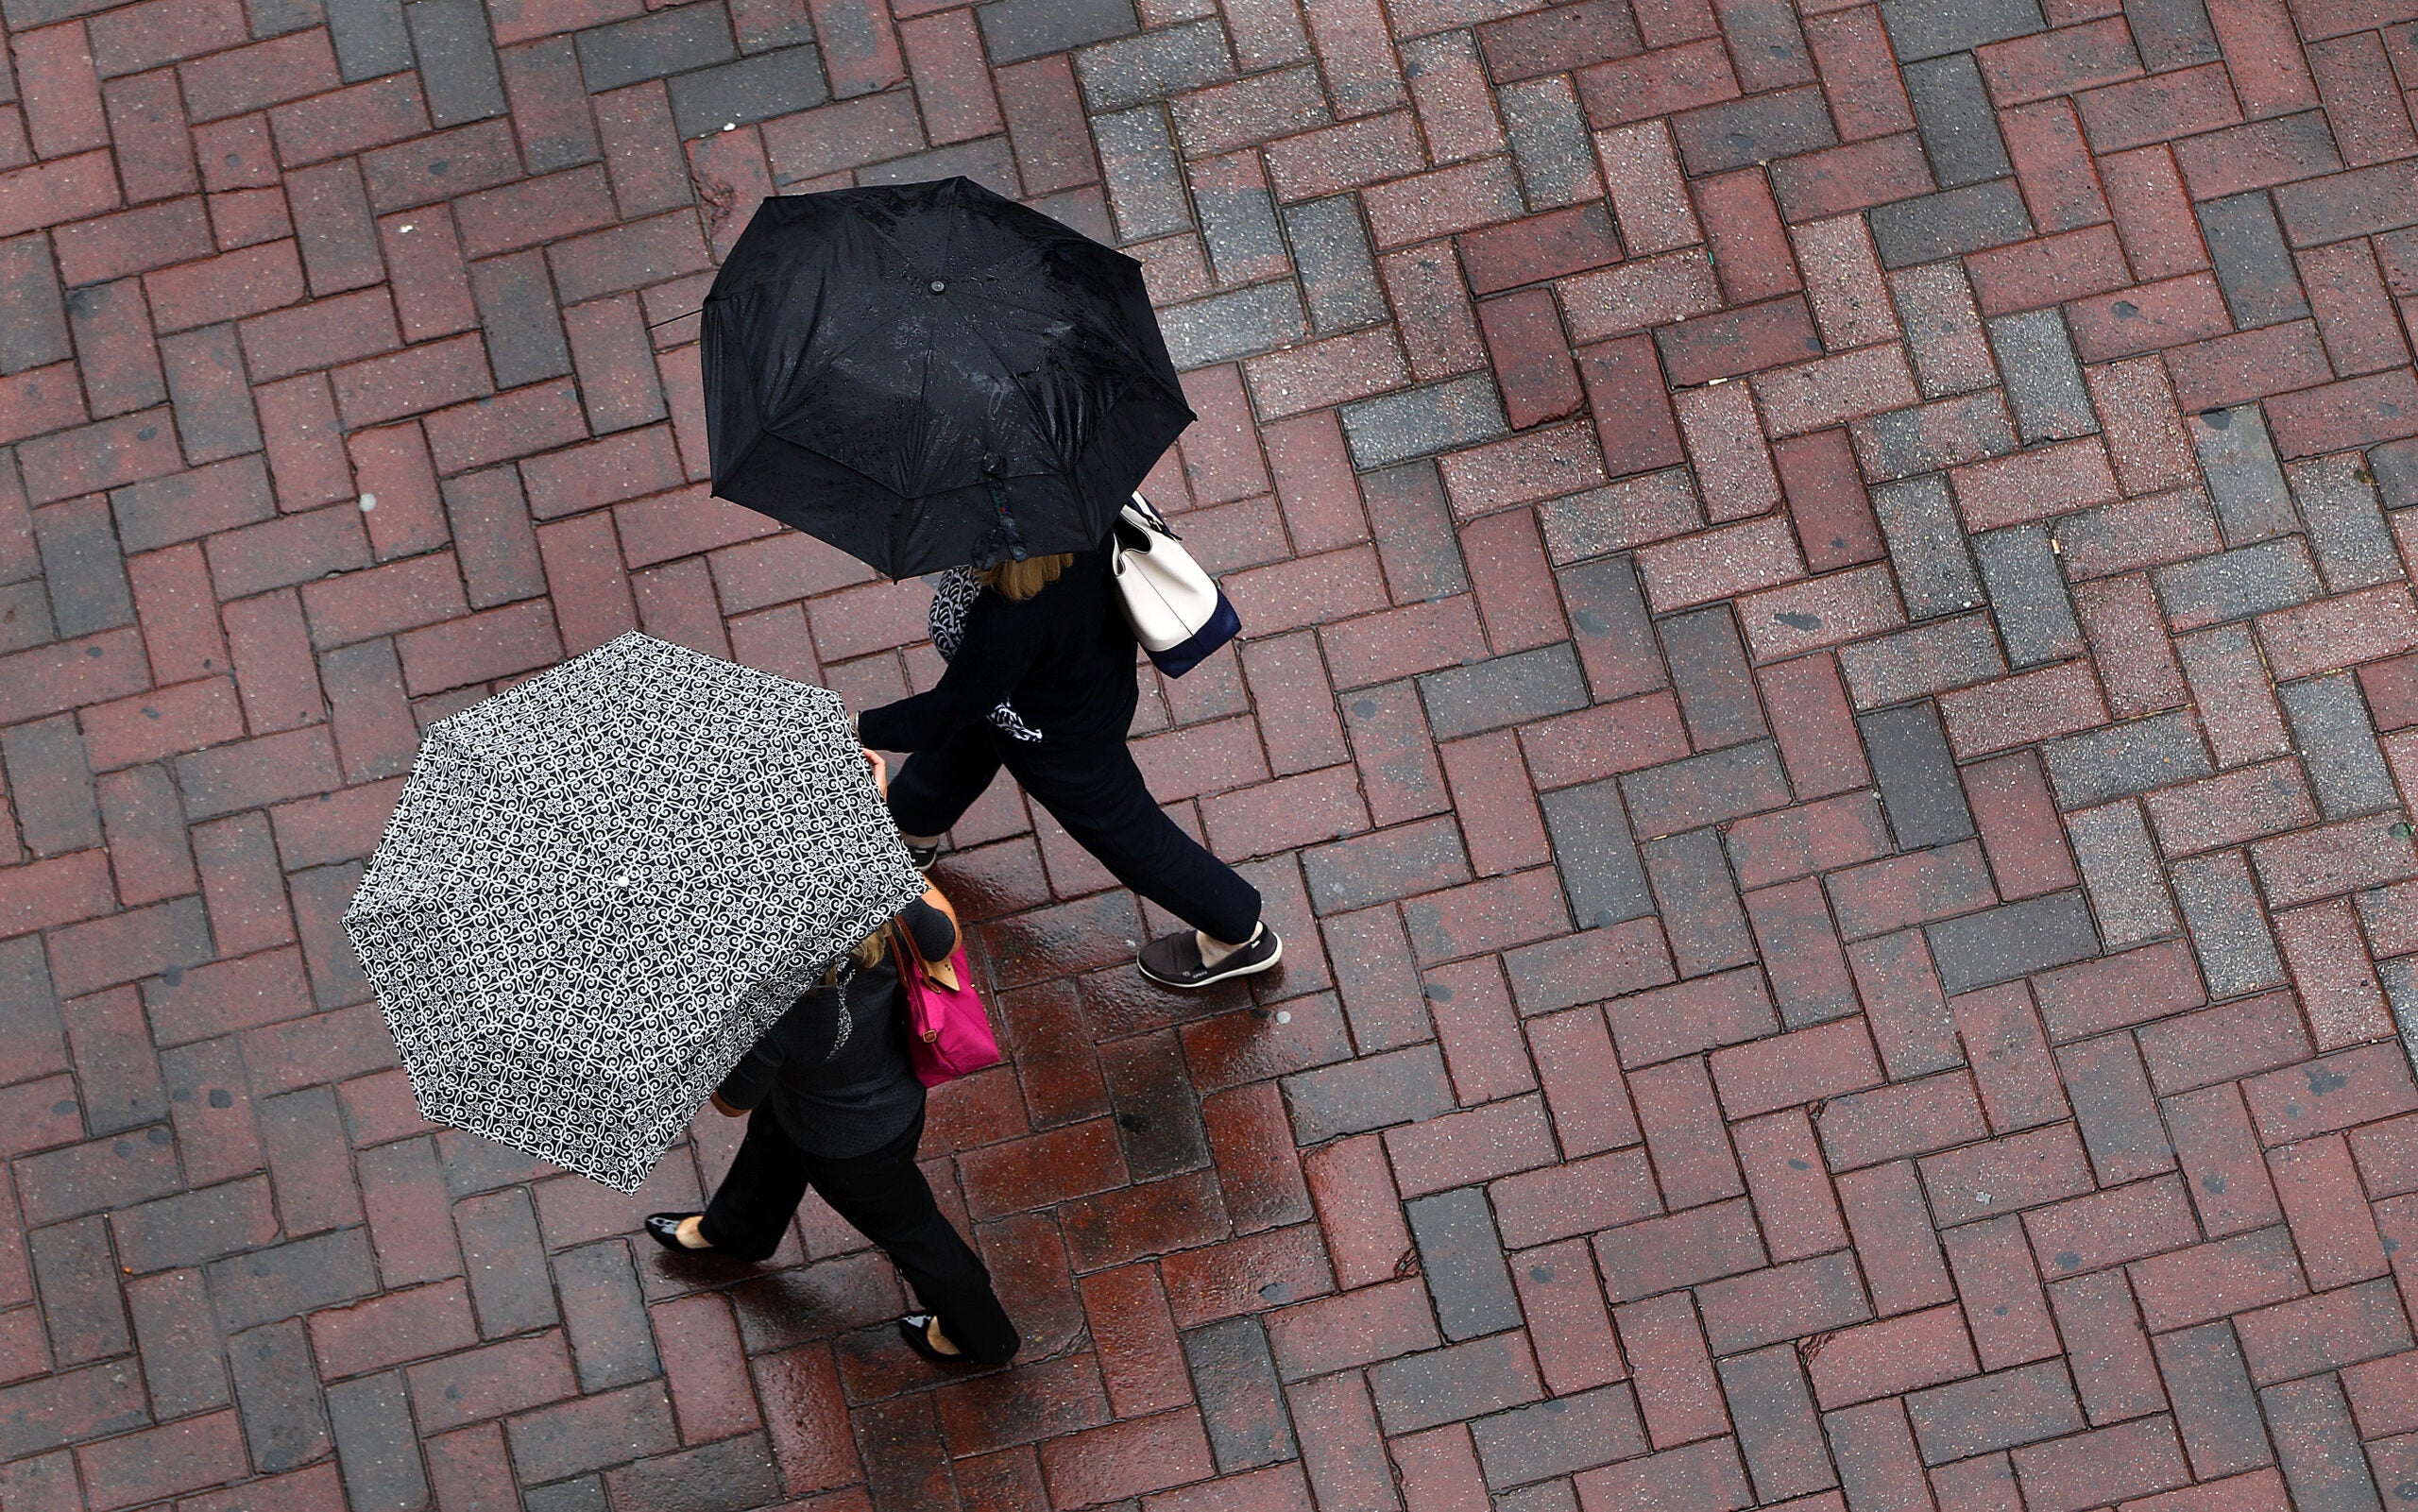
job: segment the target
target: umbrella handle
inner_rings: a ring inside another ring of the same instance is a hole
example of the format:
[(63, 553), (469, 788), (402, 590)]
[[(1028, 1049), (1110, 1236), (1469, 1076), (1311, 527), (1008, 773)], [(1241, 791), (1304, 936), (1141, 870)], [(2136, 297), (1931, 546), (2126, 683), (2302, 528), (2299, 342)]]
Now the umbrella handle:
[[(1000, 521), (999, 534), (1004, 536), (1006, 556), (1019, 562), (1028, 559), (1030, 553), (1016, 523), (1004, 491), (996, 477), (986, 477), (985, 482)], [(996, 565), (996, 554), (993, 562), (979, 565)]]

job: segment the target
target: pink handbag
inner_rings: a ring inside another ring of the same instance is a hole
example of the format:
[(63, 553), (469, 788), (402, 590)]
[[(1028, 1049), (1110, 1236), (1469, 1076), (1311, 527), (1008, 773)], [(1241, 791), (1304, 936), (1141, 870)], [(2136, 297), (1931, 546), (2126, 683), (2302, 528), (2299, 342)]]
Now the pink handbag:
[(1002, 1055), (983, 1004), (972, 983), (969, 963), (962, 943), (944, 963), (923, 961), (905, 928), (893, 928), (893, 952), (906, 1006), (910, 1058), (919, 1080), (928, 1088), (1000, 1062)]

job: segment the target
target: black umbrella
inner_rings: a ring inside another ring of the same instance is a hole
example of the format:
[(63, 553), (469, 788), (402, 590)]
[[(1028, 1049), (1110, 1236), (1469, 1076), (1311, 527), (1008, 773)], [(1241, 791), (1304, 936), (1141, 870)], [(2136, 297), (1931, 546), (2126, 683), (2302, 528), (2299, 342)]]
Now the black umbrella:
[(1194, 416), (1185, 403), (1135, 262), (964, 178), (766, 198), (719, 272), (704, 306), (704, 382), (715, 492), (843, 549), (891, 577), (1100, 546), (1137, 484)]

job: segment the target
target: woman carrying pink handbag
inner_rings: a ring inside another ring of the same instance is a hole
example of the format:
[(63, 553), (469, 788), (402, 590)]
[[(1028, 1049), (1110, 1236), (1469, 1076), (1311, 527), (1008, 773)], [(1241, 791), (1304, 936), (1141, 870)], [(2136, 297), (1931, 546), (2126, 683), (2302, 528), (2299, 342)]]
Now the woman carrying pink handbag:
[[(940, 1210), (916, 1163), (928, 1086), (996, 1062), (999, 1053), (969, 976), (952, 909), (936, 888), (857, 946), (819, 986), (803, 994), (722, 1083), (712, 1100), (723, 1114), (749, 1117), (748, 1131), (725, 1177), (703, 1213), (657, 1213), (645, 1218), (646, 1232), (667, 1249), (758, 1263), (773, 1254), (809, 1185), (821, 1193), (833, 1211), (889, 1253), (926, 1311), (907, 1314), (896, 1325), (907, 1345), (928, 1359), (956, 1364), (1002, 1365), (1015, 1354), (1021, 1339), (996, 1296), (986, 1267)], [(886, 789), (886, 769), (869, 751), (877, 785)]]

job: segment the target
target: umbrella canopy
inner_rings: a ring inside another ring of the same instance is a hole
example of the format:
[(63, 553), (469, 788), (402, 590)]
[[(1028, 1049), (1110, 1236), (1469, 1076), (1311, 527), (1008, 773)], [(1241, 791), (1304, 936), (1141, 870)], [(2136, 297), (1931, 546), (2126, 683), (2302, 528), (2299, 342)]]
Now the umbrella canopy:
[(1015, 557), (1099, 547), (1126, 500), (1194, 415), (1186, 405), (1135, 262), (964, 178), (765, 198), (717, 275), (703, 310), (704, 382), (714, 491), (835, 545), (894, 578)]
[(838, 696), (632, 632), (428, 728), (403, 794), (345, 916), (345, 926), (384, 1011), (424, 1116), (496, 1139), (628, 1192), (636, 1188), (727, 1073), (800, 993), (925, 888), (873, 783)]

